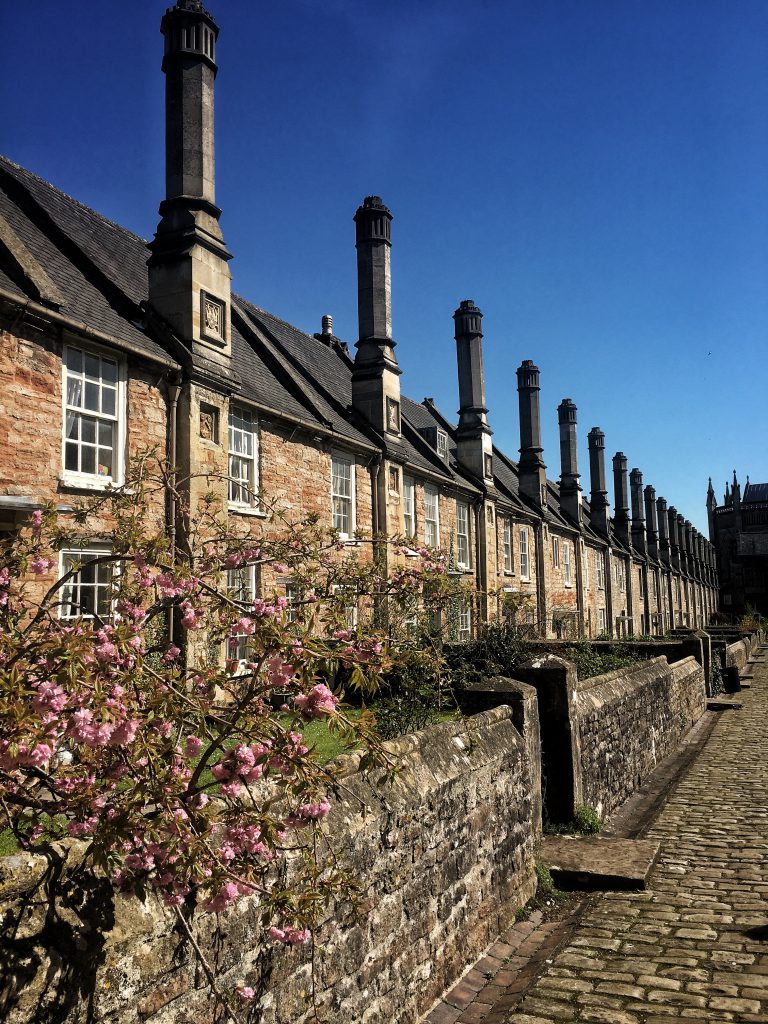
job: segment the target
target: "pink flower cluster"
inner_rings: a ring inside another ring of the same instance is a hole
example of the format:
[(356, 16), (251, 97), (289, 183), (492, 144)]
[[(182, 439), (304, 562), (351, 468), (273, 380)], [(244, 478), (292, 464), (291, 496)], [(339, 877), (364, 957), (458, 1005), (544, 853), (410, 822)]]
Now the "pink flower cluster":
[(308, 694), (300, 694), (294, 697), (294, 703), (307, 718), (330, 716), (335, 712), (339, 701), (325, 684), (316, 684)]
[(224, 758), (211, 767), (212, 776), (220, 783), (221, 794), (233, 798), (239, 797), (243, 784), (253, 783), (264, 774), (264, 760), (270, 749), (268, 743), (258, 743), (250, 746), (239, 744), (231, 749)]
[(270, 927), (268, 930), (269, 935), (275, 940), (286, 945), (297, 945), (306, 944), (311, 939), (311, 933), (309, 929), (305, 928), (299, 928), (289, 925), (285, 925), (282, 927)]

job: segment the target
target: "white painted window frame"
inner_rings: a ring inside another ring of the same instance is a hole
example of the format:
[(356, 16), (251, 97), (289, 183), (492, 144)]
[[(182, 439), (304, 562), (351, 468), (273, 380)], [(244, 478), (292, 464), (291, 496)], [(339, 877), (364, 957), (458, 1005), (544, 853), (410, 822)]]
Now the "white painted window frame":
[(456, 500), (456, 551), (458, 568), (468, 570), (471, 565), (470, 524), (470, 511), (468, 503)]
[[(331, 516), (334, 529), (339, 529), (339, 535), (342, 540), (353, 540), (356, 529), (356, 464), (354, 456), (343, 452), (332, 452), (331, 457)], [(345, 495), (335, 490), (334, 481), (334, 466), (337, 463), (343, 464), (349, 467), (349, 477), (350, 495)], [(336, 501), (349, 502), (349, 530), (344, 530), (337, 526)]]
[[(430, 547), (439, 547), (440, 543), (440, 495), (439, 490), (436, 486), (429, 484), (424, 484), (424, 505), (425, 511), (424, 534), (425, 544)], [(430, 517), (430, 511), (428, 497), (434, 497), (434, 517)], [(430, 536), (434, 527), (434, 537)]]
[(527, 527), (522, 526), (519, 531), (520, 549), (520, 578), (522, 581), (529, 582), (531, 578), (530, 571), (530, 554), (528, 532)]
[[(127, 364), (125, 359), (113, 351), (89, 344), (85, 345), (67, 341), (62, 348), (62, 378), (61, 480), (65, 485), (92, 490), (105, 490), (110, 486), (121, 486), (125, 477), (125, 452), (127, 433)], [(70, 371), (67, 366), (68, 351), (76, 351), (101, 359), (107, 359), (116, 364), (116, 412), (114, 416), (92, 412), (84, 408), (69, 405), (67, 400)], [(67, 417), (69, 410), (72, 414), (92, 418), (98, 422), (107, 421), (115, 425), (115, 433), (113, 453), (114, 471), (112, 475), (99, 475), (98, 468), (93, 474), (66, 469)]]
[[(258, 508), (259, 500), (258, 496), (260, 477), (260, 469), (259, 465), (260, 453), (259, 422), (255, 411), (243, 404), (231, 403), (228, 412), (228, 470), (230, 478), (228, 482), (228, 507), (235, 510), (253, 510)], [(233, 458), (249, 464), (250, 470), (248, 479), (238, 478), (237, 490), (246, 490), (249, 495), (248, 501), (232, 497), (234, 471), (231, 463)], [(235, 432), (245, 435), (250, 435), (252, 454), (249, 456), (233, 451), (233, 436)], [(233, 425), (233, 417), (238, 414), (244, 419), (243, 413), (251, 420), (251, 430), (247, 431)]]
[(564, 539), (562, 542), (562, 559), (564, 578), (564, 583), (565, 587), (573, 587), (573, 575), (571, 557), (571, 546), (569, 541)]
[(503, 569), (505, 573), (514, 574), (514, 556), (512, 538), (513, 533), (512, 526), (512, 520), (508, 517), (503, 518), (503, 533), (502, 537), (503, 551)]
[[(100, 556), (112, 554), (112, 547), (92, 541), (81, 548), (65, 548), (59, 551), (59, 580), (70, 570), (71, 566), (67, 561), (83, 563)], [(64, 614), (65, 603), (64, 597), (69, 586), (83, 585), (76, 582), (80, 573), (78, 572), (69, 583), (60, 588), (58, 592), (58, 618), (65, 621), (73, 621), (81, 616), (80, 611), (73, 615)], [(103, 567), (108, 572), (110, 579), (108, 583), (85, 584), (95, 587), (97, 592), (95, 596), (98, 598), (98, 588), (106, 588), (111, 586), (114, 580), (115, 569), (114, 564)], [(83, 618), (90, 620), (95, 616), (85, 614)], [(93, 607), (98, 608), (97, 600)], [(108, 614), (99, 618), (108, 618)], [(95, 567), (97, 572), (101, 567)]]
[[(407, 538), (414, 538), (416, 535), (417, 526), (416, 503), (416, 486), (415, 481), (412, 477), (403, 476), (403, 513), (404, 533)], [(410, 527), (408, 521), (410, 518)]]

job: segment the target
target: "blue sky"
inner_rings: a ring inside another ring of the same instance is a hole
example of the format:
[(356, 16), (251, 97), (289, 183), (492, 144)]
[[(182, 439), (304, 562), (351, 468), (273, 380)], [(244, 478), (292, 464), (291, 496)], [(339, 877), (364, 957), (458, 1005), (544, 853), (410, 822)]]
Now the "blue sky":
[[(452, 313), (461, 299), (472, 297), (484, 311), (487, 398), (496, 442), (514, 455), (519, 447), (515, 369), (527, 357), (541, 367), (544, 453), (550, 477), (559, 477), (556, 406), (570, 396), (579, 408), (580, 468), (589, 491), (586, 434), (596, 424), (605, 431), (608, 456), (620, 448), (658, 490), (701, 529), (706, 529), (705, 490), (710, 473), (719, 494), (735, 465), (741, 479), (768, 480), (766, 369), (768, 350), (768, 3), (749, 0), (479, 0), (391, 0), (386, 4), (346, 0), (282, 0), (278, 3), (210, 0), (221, 29), (217, 86), (217, 193), (237, 291), (309, 332), (318, 330), (322, 313), (333, 313), (337, 333), (353, 343), (357, 333), (353, 211), (365, 194), (380, 194), (393, 212), (393, 323), (405, 392), (419, 400), (429, 394), (450, 417), (458, 407)], [(159, 24), (164, 2), (37, 2), (3, 5), (0, 150), (135, 232), (151, 238), (163, 189), (163, 89)]]

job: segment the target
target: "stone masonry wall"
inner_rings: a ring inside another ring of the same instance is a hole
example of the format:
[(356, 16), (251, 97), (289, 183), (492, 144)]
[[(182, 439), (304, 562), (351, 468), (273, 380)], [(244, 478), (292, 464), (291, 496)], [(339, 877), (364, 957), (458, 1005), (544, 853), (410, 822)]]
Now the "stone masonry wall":
[[(264, 949), (256, 908), (246, 902), (224, 917), (199, 919), (199, 941), (224, 990), (248, 983), (260, 994), (251, 1020), (264, 1024), (298, 1024), (318, 1020), (336, 1024), (411, 1024), (497, 935), (535, 891), (533, 824), (526, 748), (507, 707), (499, 707), (461, 723), (443, 723), (388, 745), (403, 767), (392, 785), (377, 787), (373, 778), (357, 772), (354, 757), (342, 761), (343, 787), (327, 823), (362, 888), (367, 918), (350, 930), (325, 923), (316, 933), (314, 983), (307, 950)], [(109, 886), (91, 877), (66, 880), (56, 904), (48, 907), (43, 889), (34, 887), (42, 873), (41, 858), (17, 857), (0, 860), (0, 905), (4, 916), (0, 1016), (8, 1024), (123, 1024), (146, 1021), (156, 1024), (205, 1024), (214, 1020), (215, 1010), (204, 976), (167, 910), (112, 896)]]
[(706, 704), (704, 671), (692, 656), (669, 666), (665, 657), (659, 657), (637, 668), (619, 670), (579, 682), (576, 689), (577, 720), (580, 739), (583, 800), (604, 818), (625, 801), (650, 775), (656, 764), (676, 748), (685, 734), (704, 712)]

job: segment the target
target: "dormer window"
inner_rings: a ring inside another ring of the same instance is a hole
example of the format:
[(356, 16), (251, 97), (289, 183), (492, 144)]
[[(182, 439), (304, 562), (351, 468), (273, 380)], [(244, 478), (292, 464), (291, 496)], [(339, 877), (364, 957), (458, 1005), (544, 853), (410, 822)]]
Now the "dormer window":
[(440, 458), (447, 461), (448, 455), (448, 439), (445, 431), (438, 429), (436, 432), (436, 450)]

